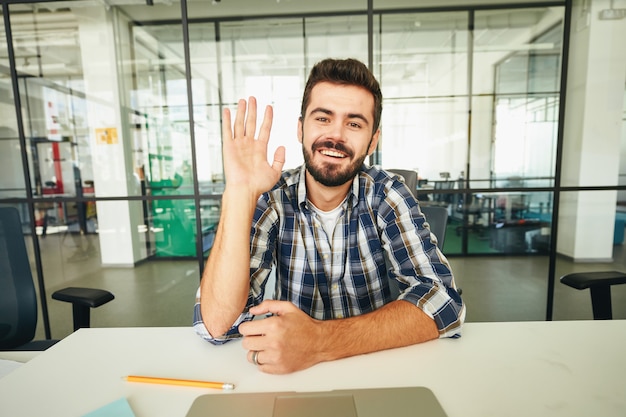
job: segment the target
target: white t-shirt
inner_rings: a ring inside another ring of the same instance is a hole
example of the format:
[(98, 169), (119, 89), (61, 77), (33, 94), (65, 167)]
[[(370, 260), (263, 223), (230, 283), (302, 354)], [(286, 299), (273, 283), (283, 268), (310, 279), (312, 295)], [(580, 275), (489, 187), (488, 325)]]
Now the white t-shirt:
[(338, 205), (337, 207), (329, 211), (324, 211), (318, 208), (313, 204), (309, 200), (309, 203), (312, 209), (317, 215), (330, 241), (332, 241), (333, 236), (335, 227), (343, 209), (343, 203)]

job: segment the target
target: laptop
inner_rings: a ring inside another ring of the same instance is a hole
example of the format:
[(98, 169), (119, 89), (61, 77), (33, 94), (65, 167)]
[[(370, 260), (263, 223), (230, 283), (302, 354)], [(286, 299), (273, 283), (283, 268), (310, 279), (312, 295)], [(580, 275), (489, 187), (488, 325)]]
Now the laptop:
[(387, 417), (443, 417), (447, 416), (437, 399), (430, 389), (423, 387), (400, 387), (396, 388), (384, 388), (341, 390), (321, 392), (282, 392), (248, 393), (206, 394), (195, 399), (185, 417), (229, 416), (234, 417)]

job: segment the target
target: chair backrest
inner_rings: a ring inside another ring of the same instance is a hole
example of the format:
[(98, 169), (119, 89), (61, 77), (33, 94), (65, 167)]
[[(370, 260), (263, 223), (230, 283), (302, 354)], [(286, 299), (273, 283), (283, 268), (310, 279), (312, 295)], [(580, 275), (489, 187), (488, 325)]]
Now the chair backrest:
[[(421, 210), (425, 216), (430, 226), (431, 231), (437, 238), (438, 243), (437, 245), (440, 250), (442, 250), (446, 231), (448, 216), (447, 208), (442, 206), (420, 206)], [(417, 185), (418, 177), (416, 171), (400, 169), (387, 169), (387, 171), (403, 177), (405, 183), (409, 188), (415, 197), (417, 198)], [(453, 186), (455, 182), (449, 181)]]
[(24, 238), (20, 217), (17, 209), (13, 207), (0, 207), (0, 349), (11, 349), (29, 342), (34, 338), (37, 320), (37, 299)]
[(453, 194), (445, 193), (437, 193), (438, 190), (446, 190), (453, 189), (456, 183), (455, 181), (446, 180), (442, 181), (434, 181), (434, 192), (433, 197), (434, 201), (445, 204), (450, 204), (453, 200)]
[(430, 226), (430, 230), (437, 238), (437, 246), (442, 251), (446, 232), (448, 217), (448, 211), (446, 207), (438, 206), (433, 206), (423, 205), (425, 206), (420, 206), (420, 208)]
[(413, 195), (417, 198), (417, 187), (418, 177), (416, 171), (400, 169), (387, 169), (387, 171), (396, 174), (400, 176), (404, 179), (404, 182), (410, 190)]

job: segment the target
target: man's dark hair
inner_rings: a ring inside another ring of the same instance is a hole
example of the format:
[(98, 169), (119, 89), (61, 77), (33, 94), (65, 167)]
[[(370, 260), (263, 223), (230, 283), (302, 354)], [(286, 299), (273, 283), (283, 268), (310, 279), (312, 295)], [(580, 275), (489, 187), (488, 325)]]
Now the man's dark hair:
[(380, 124), (382, 109), (382, 95), (379, 83), (367, 67), (361, 62), (353, 58), (339, 60), (328, 58), (317, 63), (311, 70), (304, 91), (301, 109), (301, 117), (304, 117), (306, 109), (310, 101), (311, 92), (314, 86), (321, 82), (328, 82), (343, 85), (352, 85), (364, 88), (372, 94), (374, 99), (374, 122), (372, 133), (376, 132)]

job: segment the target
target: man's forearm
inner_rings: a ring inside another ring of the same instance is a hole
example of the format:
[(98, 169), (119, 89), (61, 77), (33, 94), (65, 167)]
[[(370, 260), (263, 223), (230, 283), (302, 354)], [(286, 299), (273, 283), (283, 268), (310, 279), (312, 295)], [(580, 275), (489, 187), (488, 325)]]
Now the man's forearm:
[(373, 312), (345, 319), (325, 320), (313, 319), (290, 302), (271, 300), (267, 300), (249, 310), (253, 315), (273, 314), (269, 318), (242, 323), (238, 329), (244, 336), (243, 347), (249, 351), (248, 360), (253, 361), (253, 352), (258, 352), (254, 358), (262, 371), (270, 373), (288, 373), (307, 368), (321, 362), (398, 347), (406, 346), (438, 338), (439, 332), (434, 320), (416, 306), (406, 301), (394, 301)]
[(433, 319), (416, 306), (408, 302), (399, 300), (388, 304), (373, 312), (363, 315), (341, 320), (322, 321), (320, 324), (323, 335), (316, 351), (319, 356), (319, 361), (328, 361), (350, 356), (416, 344), (438, 338), (439, 334), (437, 327)]
[(201, 284), (201, 310), (204, 323), (211, 335), (215, 337), (220, 336), (228, 330), (243, 310), (249, 293), (250, 230), (256, 199), (252, 196), (245, 192), (226, 189), (223, 195), (222, 204), (222, 212), (213, 247), (206, 265)]

